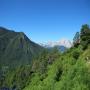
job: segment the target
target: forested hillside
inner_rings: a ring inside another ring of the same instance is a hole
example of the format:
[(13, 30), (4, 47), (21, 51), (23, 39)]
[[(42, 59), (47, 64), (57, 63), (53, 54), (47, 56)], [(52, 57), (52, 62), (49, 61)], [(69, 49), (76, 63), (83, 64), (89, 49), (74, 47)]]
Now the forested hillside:
[(37, 56), (41, 52), (43, 48), (37, 44), (33, 42), (30, 40), (29, 39), (23, 32), (16, 32), (11, 30), (5, 29), (7, 28), (0, 27), (0, 65), (3, 66), (9, 67), (7, 66), (15, 67), (21, 65), (30, 64), (32, 60), (32, 58)]
[(77, 32), (73, 40), (73, 46), (69, 49), (66, 51), (62, 53), (56, 48), (54, 48), (51, 50), (44, 49), (41, 54), (34, 58), (33, 59), (31, 64), (18, 66), (18, 67), (4, 71), (6, 69), (2, 69), (2, 67), (1, 66), (0, 79), (0, 87), (2, 88), (1, 90), (21, 90), (90, 90), (90, 29), (88, 25), (86, 24), (82, 26), (80, 32)]

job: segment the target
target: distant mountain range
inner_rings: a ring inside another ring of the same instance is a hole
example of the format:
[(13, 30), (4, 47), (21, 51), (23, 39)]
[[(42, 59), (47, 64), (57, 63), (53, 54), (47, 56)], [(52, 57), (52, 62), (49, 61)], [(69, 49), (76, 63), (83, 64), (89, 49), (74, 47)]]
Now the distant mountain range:
[(22, 32), (16, 32), (11, 30), (5, 29), (7, 28), (0, 27), (0, 65), (6, 65), (13, 66), (25, 64), (29, 64), (32, 60), (32, 58), (39, 54), (39, 52), (41, 52), (43, 48), (44, 47), (42, 47), (39, 45), (33, 42)]
[(72, 47), (72, 42), (70, 40), (62, 39), (62, 40), (54, 42), (52, 41), (50, 41), (46, 43), (40, 43), (40, 45), (46, 48), (50, 48), (57, 47), (61, 52), (62, 50), (62, 52), (71, 47)]
[(72, 46), (72, 42), (69, 40), (63, 39), (59, 41), (53, 42), (54, 41), (50, 41), (45, 43), (40, 43), (40, 45), (47, 48), (48, 47), (61, 46), (65, 46), (63, 47), (70, 48)]

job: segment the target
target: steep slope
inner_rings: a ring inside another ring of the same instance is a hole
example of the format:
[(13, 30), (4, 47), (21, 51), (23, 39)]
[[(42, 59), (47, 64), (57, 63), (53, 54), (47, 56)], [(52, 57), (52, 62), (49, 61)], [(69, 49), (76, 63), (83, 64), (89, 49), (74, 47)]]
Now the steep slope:
[[(72, 48), (74, 49), (70, 49), (67, 53), (62, 54), (62, 56), (61, 56), (57, 59), (56, 59), (54, 63), (48, 66), (47, 72), (44, 74), (46, 74), (45, 77), (44, 76), (42, 80), (42, 75), (41, 77), (38, 73), (34, 73), (36, 74), (31, 78), (29, 85), (26, 86), (24, 90), (90, 90), (90, 62), (87, 67), (87, 62), (85, 58), (85, 56), (83, 57), (81, 56), (86, 55), (85, 54), (86, 52), (89, 56), (90, 51), (89, 48), (84, 52), (84, 50), (82, 53), (82, 49), (80, 52), (80, 48)], [(73, 52), (75, 56), (75, 54), (78, 50), (80, 53), (78, 54), (80, 54), (78, 59), (77, 59), (73, 56)]]
[(18, 32), (10, 31), (6, 29), (1, 27), (0, 30), (0, 64), (3, 65), (8, 65), (13, 66), (25, 64), (29, 64), (31, 62), (32, 58), (39, 54), (39, 53), (43, 48), (37, 44), (28, 39), (28, 37), (22, 32)]
[[(39, 56), (38, 60), (34, 62), (32, 67), (27, 66), (22, 66), (11, 71), (7, 74), (6, 73), (6, 77), (3, 82), (3, 88), (10, 88), (7, 90), (90, 90), (90, 64), (85, 58), (87, 53), (89, 56), (90, 50), (90, 48), (88, 48), (84, 51), (80, 50), (81, 48), (81, 46), (77, 48), (74, 47), (70, 49), (66, 52), (62, 54), (59, 53), (55, 51), (50, 53), (45, 54), (45, 52), (40, 56)], [(77, 60), (75, 57), (75, 54), (77, 57), (77, 52), (79, 52), (79, 56)], [(50, 59), (53, 62), (51, 63), (50, 64)], [(32, 68), (35, 69), (32, 72)]]

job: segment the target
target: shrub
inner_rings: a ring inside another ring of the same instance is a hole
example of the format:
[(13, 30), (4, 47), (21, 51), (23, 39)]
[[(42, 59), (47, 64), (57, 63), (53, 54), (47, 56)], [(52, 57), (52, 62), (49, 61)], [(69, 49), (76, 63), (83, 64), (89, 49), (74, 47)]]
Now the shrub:
[(73, 53), (73, 57), (74, 59), (78, 59), (80, 55), (81, 54), (77, 51), (74, 51)]

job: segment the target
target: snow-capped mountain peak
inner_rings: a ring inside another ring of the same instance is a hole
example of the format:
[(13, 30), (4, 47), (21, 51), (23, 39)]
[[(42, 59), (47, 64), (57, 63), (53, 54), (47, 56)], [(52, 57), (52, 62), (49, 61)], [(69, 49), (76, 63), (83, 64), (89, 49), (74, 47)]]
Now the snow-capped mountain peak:
[(53, 42), (55, 41), (49, 41), (45, 43), (39, 45), (41, 45), (45, 47), (50, 47), (59, 46), (63, 46), (67, 48), (70, 48), (72, 46), (72, 42), (70, 40), (64, 39), (62, 39), (58, 41)]
[(69, 48), (72, 46), (72, 42), (70, 40), (64, 39), (60, 39), (62, 40), (58, 41), (58, 44), (66, 47)]

